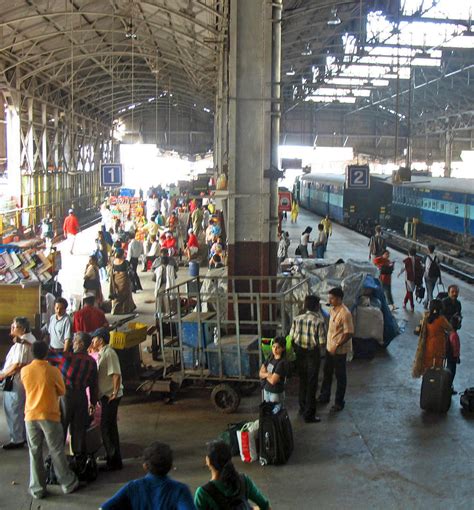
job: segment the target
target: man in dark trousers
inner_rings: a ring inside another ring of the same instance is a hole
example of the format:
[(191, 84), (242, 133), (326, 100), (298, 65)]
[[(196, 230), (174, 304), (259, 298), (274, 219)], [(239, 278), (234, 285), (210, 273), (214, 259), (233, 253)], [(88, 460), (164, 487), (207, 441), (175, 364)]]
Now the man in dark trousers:
[[(88, 355), (87, 350), (92, 342), (89, 333), (79, 332), (74, 335), (73, 344), (73, 353), (67, 352), (49, 351), (48, 361), (59, 368), (63, 377), (66, 388), (66, 393), (61, 399), (61, 418), (65, 438), (69, 426), (70, 430), (72, 451), (76, 455), (83, 455), (87, 454), (86, 439), (86, 434), (90, 416), (93, 412), (98, 400), (98, 382), (97, 365), (94, 359)], [(89, 387), (90, 401), (89, 405), (86, 391)]]
[(320, 308), (319, 297), (312, 295), (308, 295), (305, 299), (304, 306), (305, 312), (294, 319), (290, 332), (296, 353), (296, 357), (297, 369), (299, 377), (299, 412), (307, 423), (315, 423), (320, 422), (320, 418), (316, 416), (316, 397), (320, 360), (320, 346), (325, 344), (326, 340), (326, 324)]
[(334, 373), (337, 381), (337, 386), (334, 405), (330, 410), (336, 412), (341, 411), (344, 407), (345, 403), (344, 398), (347, 384), (346, 365), (347, 354), (352, 351), (352, 338), (354, 331), (352, 316), (349, 310), (343, 303), (344, 294), (342, 289), (338, 287), (329, 290), (329, 302), (331, 306), (327, 342), (323, 381), (318, 402), (324, 404), (330, 402), (332, 380)]

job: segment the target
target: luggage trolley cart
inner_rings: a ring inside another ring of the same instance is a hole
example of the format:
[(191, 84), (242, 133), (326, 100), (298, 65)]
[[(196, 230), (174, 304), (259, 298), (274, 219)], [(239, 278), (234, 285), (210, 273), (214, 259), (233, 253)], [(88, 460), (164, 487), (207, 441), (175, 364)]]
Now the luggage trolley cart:
[(247, 396), (260, 387), (258, 372), (262, 362), (261, 340), (264, 336), (286, 334), (289, 329), (293, 315), (299, 312), (308, 287), (307, 280), (299, 277), (257, 277), (195, 276), (159, 293), (156, 299), (156, 318), (162, 367), (154, 372), (160, 376), (141, 385), (143, 391), (164, 391), (165, 385), (180, 387), (186, 382), (211, 388), (211, 401), (217, 409), (224, 413), (233, 413), (238, 407), (242, 396)]

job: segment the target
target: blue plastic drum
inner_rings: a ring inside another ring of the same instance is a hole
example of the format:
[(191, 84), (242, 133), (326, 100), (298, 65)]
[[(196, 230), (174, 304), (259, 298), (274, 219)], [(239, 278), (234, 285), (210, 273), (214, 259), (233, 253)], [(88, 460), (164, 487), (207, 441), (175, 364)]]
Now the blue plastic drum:
[(191, 260), (189, 263), (189, 274), (191, 277), (195, 277), (199, 275), (199, 262)]

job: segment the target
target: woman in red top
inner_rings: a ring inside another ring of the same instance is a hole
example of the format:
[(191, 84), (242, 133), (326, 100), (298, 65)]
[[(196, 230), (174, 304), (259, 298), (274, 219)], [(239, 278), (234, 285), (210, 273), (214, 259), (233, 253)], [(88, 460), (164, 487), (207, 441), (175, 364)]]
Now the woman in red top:
[(391, 287), (392, 274), (394, 269), (394, 263), (390, 259), (390, 252), (385, 249), (382, 255), (374, 258), (373, 261), (379, 270), (379, 279), (381, 283), (388, 303), (392, 311), (396, 310), (396, 306), (394, 304)]
[(403, 308), (406, 308), (407, 303), (409, 300), (412, 311), (414, 311), (414, 303), (413, 294), (417, 286), (422, 285), (423, 273), (424, 271), (421, 257), (417, 256), (415, 248), (410, 248), (408, 252), (409, 256), (403, 260), (404, 266), (398, 275), (399, 276), (403, 273), (405, 273), (405, 277), (406, 293), (403, 304)]

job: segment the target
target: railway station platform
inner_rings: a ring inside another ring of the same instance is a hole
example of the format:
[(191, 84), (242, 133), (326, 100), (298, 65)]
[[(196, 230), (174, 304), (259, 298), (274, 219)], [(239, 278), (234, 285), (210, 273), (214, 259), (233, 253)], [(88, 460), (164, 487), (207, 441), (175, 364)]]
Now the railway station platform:
[[(395, 315), (404, 332), (371, 361), (355, 360), (348, 365), (348, 385), (345, 410), (333, 415), (326, 406), (317, 410), (323, 421), (318, 424), (305, 424), (297, 415), (297, 385), (294, 379), (289, 382), (287, 402), (295, 436), (295, 450), (287, 465), (279, 467), (262, 467), (257, 463), (245, 465), (235, 457), (236, 467), (251, 477), (269, 498), (273, 509), (366, 509), (370, 508), (397, 509), (472, 508), (474, 501), (472, 490), (472, 462), (474, 451), (472, 436), (474, 421), (460, 414), (459, 396), (453, 396), (451, 409), (445, 416), (427, 415), (419, 409), (420, 380), (411, 379), (411, 367), (417, 343), (413, 330), (420, 318), (423, 307), (417, 305), (414, 313), (401, 309), (404, 292), (403, 277), (393, 277), (394, 298), (399, 308)], [(124, 464), (123, 471), (100, 474), (98, 479), (73, 495), (62, 495), (58, 487), (50, 487), (51, 496), (40, 502), (32, 500), (28, 491), (28, 450), (0, 451), (2, 467), (0, 471), (0, 508), (12, 510), (34, 509), (51, 510), (97, 508), (127, 481), (142, 476), (141, 451), (155, 439), (169, 443), (174, 451), (174, 468), (170, 476), (189, 485), (193, 491), (208, 480), (209, 474), (204, 461), (207, 441), (217, 438), (230, 422), (256, 419), (259, 394), (243, 399), (237, 414), (225, 415), (217, 413), (210, 402), (208, 389), (188, 387), (180, 390), (177, 399), (170, 405), (159, 399), (130, 394), (124, 397), (119, 408), (119, 426)], [(474, 384), (471, 366), (474, 355), (474, 287), (445, 274), (443, 283), (459, 285), (464, 317), (461, 332), (461, 363), (456, 376), (455, 387), (459, 392)], [(88, 255), (94, 247), (96, 228), (92, 227), (80, 234), (76, 242), (77, 254), (72, 256), (64, 252), (60, 278), (65, 294), (81, 294), (82, 278)], [(327, 257), (368, 260), (368, 238), (333, 223), (333, 234), (328, 243)], [(154, 324), (153, 284), (150, 273), (139, 273), (145, 291), (134, 295), (141, 323)], [(295, 225), (285, 220), (282, 228), (289, 231), (292, 242), (289, 252), (292, 256), (305, 226), (312, 226), (315, 233), (319, 217), (302, 210)], [(0, 413), (0, 443), (8, 440), (4, 413)], [(392, 249), (392, 259), (397, 262), (394, 276), (398, 273), (403, 255)], [(180, 268), (179, 278), (187, 275), (187, 269)]]

